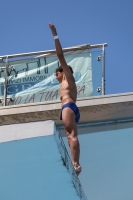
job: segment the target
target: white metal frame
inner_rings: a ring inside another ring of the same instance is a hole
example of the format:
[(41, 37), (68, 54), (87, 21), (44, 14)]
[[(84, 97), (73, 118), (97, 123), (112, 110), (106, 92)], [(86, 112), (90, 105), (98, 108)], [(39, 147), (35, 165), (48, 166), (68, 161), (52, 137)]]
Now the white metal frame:
[[(39, 55), (44, 57), (48, 55), (51, 55), (56, 53), (56, 50), (47, 50), (45, 51), (31, 52), (27, 53), (15, 54), (10, 55), (6, 55), (0, 56), (0, 60), (6, 59), (5, 67), (3, 68), (5, 73), (5, 77), (4, 92), (4, 98), (0, 100), (3, 100), (3, 105), (6, 106), (7, 92), (7, 75), (8, 63), (8, 59), (12, 58), (23, 57)], [(104, 44), (94, 44), (96, 45), (85, 44), (72, 47), (67, 48), (63, 48), (63, 52), (74, 51), (78, 50), (82, 50), (98, 48), (102, 48), (102, 95), (105, 95), (105, 47), (107, 47), (107, 43), (102, 43)]]

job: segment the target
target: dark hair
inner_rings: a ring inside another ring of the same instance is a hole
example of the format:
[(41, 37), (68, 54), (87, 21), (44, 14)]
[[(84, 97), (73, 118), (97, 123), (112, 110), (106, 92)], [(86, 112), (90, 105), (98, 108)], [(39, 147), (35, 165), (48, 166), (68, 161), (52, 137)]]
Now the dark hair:
[[(62, 66), (58, 66), (60, 67), (56, 68), (55, 73), (60, 72), (64, 71), (63, 70)], [(73, 75), (73, 70), (71, 66), (68, 65), (68, 66), (70, 69)]]

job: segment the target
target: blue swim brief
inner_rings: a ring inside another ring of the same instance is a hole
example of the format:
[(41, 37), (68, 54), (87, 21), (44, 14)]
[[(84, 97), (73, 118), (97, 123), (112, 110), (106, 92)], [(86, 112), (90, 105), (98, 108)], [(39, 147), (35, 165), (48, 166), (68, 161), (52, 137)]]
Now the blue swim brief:
[[(75, 114), (75, 120), (77, 124), (80, 118), (80, 115), (79, 110), (75, 103), (71, 102), (70, 102), (68, 103), (67, 103), (62, 106), (62, 110), (67, 107), (71, 108), (74, 112)], [(61, 110), (60, 120), (62, 120), (62, 112)]]

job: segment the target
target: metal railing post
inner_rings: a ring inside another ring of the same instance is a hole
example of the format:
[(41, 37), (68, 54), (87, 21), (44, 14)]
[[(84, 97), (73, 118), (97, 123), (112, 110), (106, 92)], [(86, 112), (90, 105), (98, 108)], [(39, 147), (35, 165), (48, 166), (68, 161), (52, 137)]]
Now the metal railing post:
[(4, 105), (2, 106), (6, 106), (6, 102), (7, 90), (7, 76), (8, 62), (8, 57), (6, 57), (6, 61), (4, 70), (5, 76), (4, 89), (4, 103), (3, 101)]
[(102, 95), (105, 95), (105, 49), (103, 44), (102, 49)]

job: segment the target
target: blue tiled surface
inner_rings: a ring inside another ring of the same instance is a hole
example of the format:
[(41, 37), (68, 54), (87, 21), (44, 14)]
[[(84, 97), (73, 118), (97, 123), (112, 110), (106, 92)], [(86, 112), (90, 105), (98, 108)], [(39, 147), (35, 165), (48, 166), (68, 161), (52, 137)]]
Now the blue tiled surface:
[(36, 200), (51, 200), (55, 199), (62, 200), (79, 200), (79, 197), (75, 189), (70, 176), (66, 168), (63, 164), (55, 139), (54, 135), (48, 136), (43, 137), (33, 138), (16, 141), (1, 143), (0, 146), (0, 199), (3, 200), (31, 200), (29, 199)]
[[(133, 200), (133, 191), (132, 187), (133, 185), (133, 120), (119, 120), (118, 124), (115, 121), (111, 123), (111, 121), (107, 122), (99, 123), (92, 123), (88, 124), (88, 130), (86, 125), (86, 134), (80, 134), (79, 138), (81, 150), (80, 162), (82, 167), (82, 172), (79, 176), (82, 185), (86, 193), (88, 199), (95, 200)], [(70, 155), (70, 152), (67, 143), (66, 136), (63, 139), (68, 151)], [(82, 124), (83, 128), (85, 126)]]

